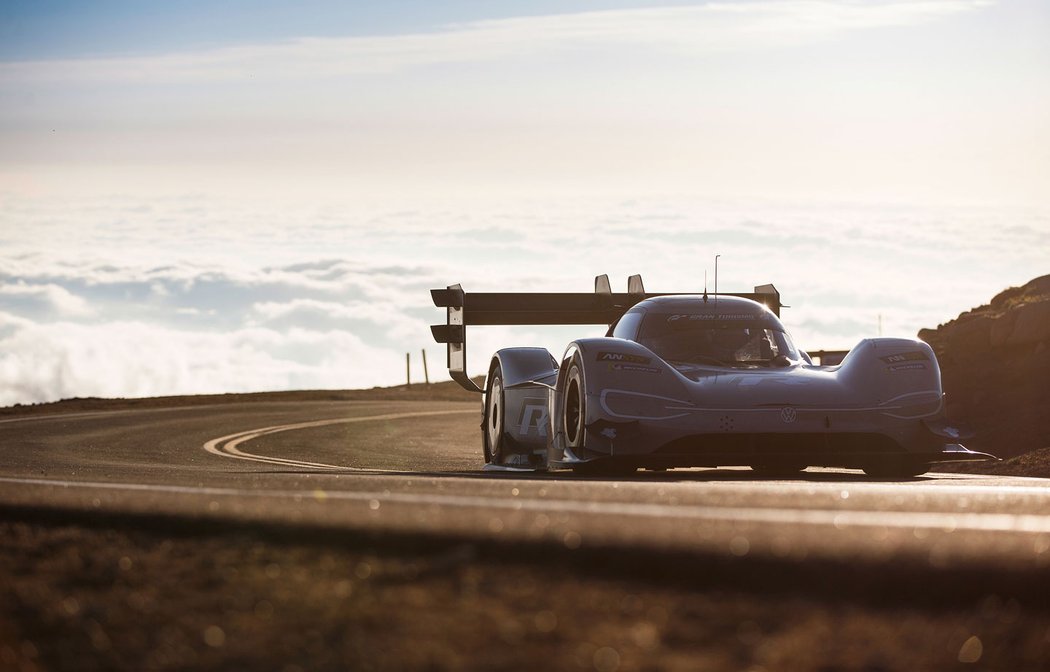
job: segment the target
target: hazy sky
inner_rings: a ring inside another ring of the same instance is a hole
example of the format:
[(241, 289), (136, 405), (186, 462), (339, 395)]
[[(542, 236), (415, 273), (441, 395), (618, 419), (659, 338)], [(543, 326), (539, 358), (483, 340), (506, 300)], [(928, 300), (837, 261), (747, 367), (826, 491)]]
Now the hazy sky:
[[(1050, 269), (1050, 5), (1036, 0), (646, 2), (642, 1), (504, 2), (50, 2), (0, 4), (0, 404), (88, 394), (122, 395), (285, 387), (340, 387), (398, 382), (404, 351), (427, 346), (426, 324), (442, 318), (429, 304), (426, 288), (466, 280), (477, 290), (526, 289), (585, 291), (595, 273), (642, 273), (655, 291), (695, 290), (714, 254), (722, 253), (728, 290), (774, 281), (794, 308), (784, 317), (806, 347), (844, 347), (873, 332), (881, 314), (886, 331), (911, 335)], [(559, 349), (571, 332), (484, 332), (472, 352), (476, 363), (507, 338), (539, 340)]]
[(254, 189), (263, 184), (295, 194), (322, 194), (339, 187), (353, 193), (596, 192), (641, 192), (958, 202), (1044, 203), (1050, 162), (1050, 4), (1037, 0), (892, 0), (869, 2), (802, 0), (701, 3), (595, 2), (529, 2), (255, 3), (7, 2), (0, 37), (0, 129), (5, 179), (20, 188), (52, 187), (57, 175), (84, 175), (87, 187)]

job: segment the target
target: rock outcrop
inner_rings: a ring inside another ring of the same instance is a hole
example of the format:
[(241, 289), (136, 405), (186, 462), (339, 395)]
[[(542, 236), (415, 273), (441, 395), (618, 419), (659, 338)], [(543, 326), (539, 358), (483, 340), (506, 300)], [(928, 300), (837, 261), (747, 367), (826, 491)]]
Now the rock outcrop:
[(1000, 293), (988, 304), (962, 314), (957, 318), (934, 329), (922, 329), (918, 336), (934, 348), (941, 366), (943, 387), (947, 397), (949, 418), (965, 422), (976, 430), (978, 436), (966, 442), (968, 447), (1009, 457), (1050, 446), (1050, 274), (1035, 279), (1020, 287), (1012, 287)]

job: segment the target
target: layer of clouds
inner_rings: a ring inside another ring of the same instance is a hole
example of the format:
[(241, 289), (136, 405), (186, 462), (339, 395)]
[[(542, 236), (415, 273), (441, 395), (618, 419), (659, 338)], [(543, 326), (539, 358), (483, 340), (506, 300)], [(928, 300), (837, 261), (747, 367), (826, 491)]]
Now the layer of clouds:
[[(174, 329), (155, 324), (117, 321), (91, 325), (65, 322), (42, 324), (18, 322), (10, 333), (0, 326), (0, 405), (51, 400), (76, 396), (129, 397), (284, 389), (343, 388), (349, 378), (364, 386), (386, 382), (401, 361), (396, 353), (366, 344), (352, 333), (341, 331), (316, 332), (303, 329), (277, 330), (246, 328), (220, 333)], [(10, 317), (0, 316), (0, 325), (11, 324)]]
[[(0, 221), (0, 404), (46, 401), (71, 396), (130, 396), (281, 389), (369, 387), (403, 382), (405, 352), (412, 353), (414, 379), (421, 379), (419, 350), (427, 348), (432, 380), (444, 379), (442, 346), (432, 342), (428, 325), (444, 322), (443, 311), (432, 306), (428, 290), (460, 281), (468, 291), (590, 291), (595, 274), (610, 273), (615, 289), (624, 288), (628, 274), (640, 272), (650, 292), (701, 291), (715, 253), (721, 254), (719, 286), (724, 291), (749, 291), (753, 285), (774, 282), (784, 295), (784, 322), (804, 349), (843, 348), (871, 335), (909, 336), (989, 300), (998, 290), (1047, 272), (1045, 252), (1050, 248), (1050, 215), (1029, 210), (887, 208), (653, 200), (604, 203), (578, 201), (505, 203), (499, 206), (440, 204), (369, 209), (347, 204), (259, 211), (202, 200), (197, 203), (100, 199), (60, 203), (50, 199), (8, 199)], [(482, 327), (469, 331), (469, 371), (482, 374), (493, 350), (514, 345), (540, 345), (558, 356), (573, 337), (601, 335), (602, 327)]]
[[(0, 405), (51, 400), (73, 396), (132, 396), (282, 389), (364, 387), (397, 382), (403, 369), (405, 347), (417, 350), (428, 327), (425, 320), (407, 315), (384, 301), (401, 301), (406, 268), (373, 267), (332, 260), (238, 272), (181, 263), (149, 268), (109, 264), (57, 262), (40, 255), (26, 255), (0, 262)], [(387, 288), (386, 296), (377, 296), (379, 286)]]
[(438, 32), (374, 37), (304, 38), (272, 44), (239, 46), (159, 56), (10, 63), (0, 64), (0, 82), (121, 82), (238, 81), (257, 75), (270, 80), (337, 77), (351, 74), (383, 72), (409, 67), (442, 63), (478, 61), (588, 47), (635, 45), (687, 53), (703, 53), (792, 46), (827, 39), (860, 30), (922, 23), (993, 4), (983, 0), (890, 0), (846, 3), (829, 0), (792, 0), (776, 2), (714, 3), (693, 6), (602, 11), (469, 22), (448, 27)]
[(25, 312), (49, 312), (63, 315), (80, 316), (88, 314), (92, 311), (85, 300), (73, 294), (63, 287), (54, 283), (29, 285), (20, 280), (12, 284), (7, 284), (0, 286), (0, 300), (9, 305), (17, 306), (21, 305)]

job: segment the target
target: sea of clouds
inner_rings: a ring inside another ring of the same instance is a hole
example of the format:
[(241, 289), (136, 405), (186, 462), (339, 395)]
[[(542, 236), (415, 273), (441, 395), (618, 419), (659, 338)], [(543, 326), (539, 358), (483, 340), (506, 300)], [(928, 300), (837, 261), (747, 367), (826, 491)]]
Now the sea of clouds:
[[(460, 281), (468, 291), (591, 291), (595, 274), (610, 273), (615, 288), (625, 288), (627, 275), (641, 272), (650, 291), (697, 291), (714, 286), (714, 254), (721, 254), (719, 286), (723, 291), (750, 291), (755, 284), (775, 283), (787, 305), (782, 318), (803, 349), (843, 348), (878, 332), (911, 337), (989, 299), (998, 291), (1049, 271), (1050, 213), (1033, 209), (872, 207), (867, 205), (716, 202), (681, 198), (586, 201), (424, 202), (412, 206), (352, 202), (261, 204), (191, 195), (148, 199), (117, 196), (56, 199), (22, 195), (0, 198), (0, 406), (86, 396), (122, 397), (290, 389), (352, 388), (403, 383), (406, 351), (412, 355), (414, 380), (421, 380), (420, 350), (427, 348), (432, 381), (446, 379), (443, 348), (431, 341), (428, 325), (445, 321), (442, 310), (432, 307), (428, 290)], [(471, 371), (482, 374), (491, 351), (509, 345), (543, 345), (558, 355), (573, 336), (601, 334), (602, 328), (485, 327), (471, 330), (468, 345)]]

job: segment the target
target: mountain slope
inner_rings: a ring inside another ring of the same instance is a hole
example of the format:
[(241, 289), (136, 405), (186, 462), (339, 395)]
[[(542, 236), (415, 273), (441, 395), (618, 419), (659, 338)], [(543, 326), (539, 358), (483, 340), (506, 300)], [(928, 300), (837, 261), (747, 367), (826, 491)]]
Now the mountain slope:
[(1050, 446), (1050, 274), (1035, 279), (1020, 287), (1012, 287), (995, 296), (990, 303), (963, 313), (957, 318), (934, 329), (922, 329), (918, 336), (933, 347), (941, 365), (944, 390), (947, 396), (949, 418), (970, 424), (978, 435), (965, 443), (969, 447), (1007, 458)]

